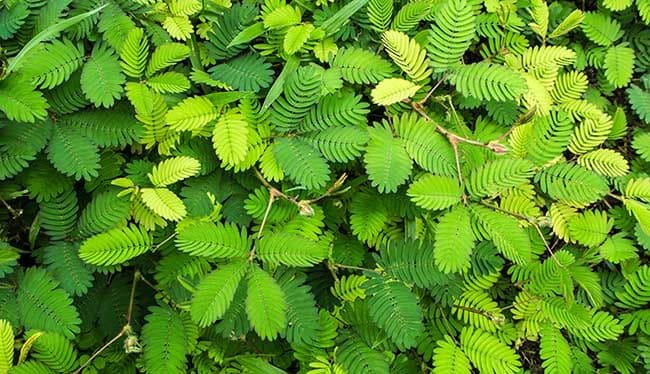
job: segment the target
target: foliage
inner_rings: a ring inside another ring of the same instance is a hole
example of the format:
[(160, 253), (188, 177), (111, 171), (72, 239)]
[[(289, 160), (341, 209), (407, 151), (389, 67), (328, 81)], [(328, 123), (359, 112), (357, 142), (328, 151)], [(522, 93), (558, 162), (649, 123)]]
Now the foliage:
[(0, 3), (0, 373), (429, 373), (638, 373), (650, 371), (650, 45), (650, 0), (604, 0), (587, 2), (490, 0), (135, 0), (8, 0)]

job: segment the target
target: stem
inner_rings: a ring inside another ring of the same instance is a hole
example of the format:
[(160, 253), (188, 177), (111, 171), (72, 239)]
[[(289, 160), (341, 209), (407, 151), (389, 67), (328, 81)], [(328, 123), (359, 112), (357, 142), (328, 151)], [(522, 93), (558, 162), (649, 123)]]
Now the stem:
[(255, 354), (242, 354), (234, 356), (229, 357), (224, 359), (223, 360), (224, 363), (233, 361), (243, 357), (266, 357), (273, 358), (277, 356), (276, 354), (270, 354), (259, 353)]
[(339, 190), (342, 186), (347, 178), (347, 174), (343, 173), (327, 190), (327, 191), (320, 196), (316, 198), (307, 200), (302, 200), (309, 204), (316, 202), (330, 196), (341, 193), (345, 192), (347, 189), (340, 191)]
[[(259, 230), (257, 234), (257, 239), (258, 241), (261, 237), (269, 215), (270, 211), (276, 195), (279, 191), (272, 187), (269, 191), (269, 199)], [(249, 256), (249, 262), (252, 262), (254, 258), (256, 250), (256, 246), (254, 245)]]
[(531, 119), (534, 115), (536, 111), (535, 107), (527, 112), (520, 115), (516, 122), (503, 134), (492, 142), (499, 143), (500, 143), (508, 136), (514, 131), (514, 129), (521, 125), (526, 123), (531, 120)]
[(458, 309), (464, 310), (472, 313), (481, 315), (487, 318), (491, 319), (494, 317), (493, 314), (488, 312), (482, 311), (478, 309), (473, 308), (464, 306), (463, 305), (453, 304), (452, 307)]
[(341, 268), (353, 270), (368, 271), (380, 274), (379, 272), (373, 269), (366, 268), (348, 265), (338, 264), (330, 264), (335, 268)]
[(119, 333), (103, 346), (96, 351), (89, 359), (76, 370), (73, 374), (78, 374), (87, 366), (99, 355), (106, 349), (120, 338), (126, 333), (126, 326), (122, 328), (122, 329)]
[(176, 233), (173, 233), (161, 242), (156, 245), (152, 250), (152, 252), (156, 252), (157, 250), (176, 236)]
[(127, 333), (131, 329), (130, 322), (131, 324), (132, 313), (135, 295), (135, 292), (137, 281), (141, 278), (140, 273), (137, 269), (134, 273), (131, 290), (128, 308), (127, 310), (126, 323), (122, 328), (119, 333), (110, 340), (96, 351), (94, 352), (92, 356), (77, 369), (73, 374), (79, 374), (87, 366), (98, 356), (105, 350)]
[(140, 273), (140, 278), (138, 278), (142, 281), (153, 290), (158, 292), (160, 290), (157, 290), (155, 286), (141, 274)]
[(274, 201), (276, 194), (275, 190), (270, 191), (269, 200), (260, 227), (260, 229), (257, 234), (258, 241), (261, 237), (270, 212), (270, 210)]
[(612, 193), (609, 193), (608, 196), (609, 196), (616, 199), (620, 201), (624, 201), (623, 197)]
[(127, 310), (126, 323), (127, 326), (131, 324), (132, 313), (134, 301), (136, 286), (138, 281), (141, 277), (140, 278), (140, 273), (137, 269), (134, 273), (131, 290), (128, 308)]
[[(461, 191), (464, 191), (463, 185), (464, 186), (461, 168), (460, 164), (460, 160), (457, 142), (459, 141), (455, 138), (449, 138), (450, 143), (452, 146), (454, 153), (455, 160), (455, 164), (457, 169), (457, 174), (459, 182), (459, 186), (461, 187)], [(468, 203), (467, 202), (467, 199), (465, 194), (463, 192), (463, 196), (462, 194), (464, 204)]]
[(15, 220), (17, 218), (23, 213), (18, 211), (9, 205), (4, 199), (0, 198), (0, 202), (2, 202), (2, 203), (12, 215)]
[(422, 105), (422, 104), (426, 103), (433, 93), (446, 79), (448, 75), (448, 71), (445, 71), (444, 75), (442, 76), (432, 88), (423, 99), (417, 102), (418, 105)]
[(336, 272), (336, 269), (334, 265), (328, 261), (327, 260), (326, 265), (327, 267), (335, 281), (335, 282), (339, 282), (339, 280), (338, 276)]

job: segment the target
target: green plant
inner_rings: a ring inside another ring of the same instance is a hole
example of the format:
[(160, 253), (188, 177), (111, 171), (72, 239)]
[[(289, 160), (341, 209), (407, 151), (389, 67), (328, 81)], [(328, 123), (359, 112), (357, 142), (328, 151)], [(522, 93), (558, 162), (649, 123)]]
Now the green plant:
[(536, 373), (644, 372), (650, 370), (650, 103), (650, 0), (553, 1), (435, 0), (134, 0), (8, 0), (0, 3), (0, 346), (0, 373), (249, 373)]

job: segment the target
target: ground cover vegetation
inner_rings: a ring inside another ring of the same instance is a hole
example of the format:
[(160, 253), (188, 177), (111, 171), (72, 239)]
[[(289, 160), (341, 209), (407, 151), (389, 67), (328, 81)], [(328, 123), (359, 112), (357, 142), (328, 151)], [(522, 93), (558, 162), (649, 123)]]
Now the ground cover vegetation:
[(650, 371), (650, 13), (650, 0), (549, 1), (535, 0), (263, 0), (3, 0), (0, 13), (0, 373), (420, 373), (638, 373)]

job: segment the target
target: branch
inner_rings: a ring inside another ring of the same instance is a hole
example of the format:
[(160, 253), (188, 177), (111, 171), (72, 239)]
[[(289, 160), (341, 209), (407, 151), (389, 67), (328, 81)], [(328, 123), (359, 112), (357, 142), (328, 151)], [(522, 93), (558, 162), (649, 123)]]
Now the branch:
[(73, 374), (79, 374), (86, 367), (97, 357), (105, 350), (118, 340), (123, 336), (126, 335), (130, 336), (132, 333), (131, 323), (132, 313), (135, 295), (135, 291), (137, 283), (140, 278), (140, 273), (137, 269), (134, 273), (131, 290), (128, 308), (126, 318), (126, 323), (119, 332), (119, 333), (110, 340), (96, 351), (94, 352), (92, 356), (77, 369)]
[(123, 327), (119, 333), (103, 346), (96, 351), (92, 356), (77, 369), (73, 374), (78, 374), (87, 366), (98, 356), (106, 349), (124, 335), (126, 332), (125, 328)]
[(346, 192), (348, 188), (341, 189), (344, 183), (347, 178), (347, 174), (343, 174), (321, 195), (312, 199), (303, 199), (299, 200), (295, 197), (289, 196), (277, 188), (270, 184), (258, 170), (254, 168), (255, 175), (269, 191), (269, 193), (286, 200), (297, 206), (302, 215), (313, 215), (313, 209), (310, 205), (325, 198)]
[(338, 268), (354, 270), (365, 271), (373, 272), (377, 274), (381, 274), (379, 271), (372, 269), (354, 266), (348, 265), (338, 264), (332, 263), (330, 264), (334, 269)]
[(532, 108), (526, 112), (521, 114), (518, 118), (516, 122), (503, 134), (498, 138), (493, 141), (494, 142), (500, 143), (501, 142), (514, 131), (514, 129), (523, 124), (529, 122), (536, 112), (536, 107)]
[(432, 119), (427, 114), (419, 103), (411, 102), (411, 106), (427, 121), (432, 123), (436, 126), (436, 130), (447, 137), (450, 142), (461, 142), (480, 147), (486, 148), (498, 154), (502, 154), (507, 152), (507, 147), (500, 143), (498, 139), (486, 143), (461, 136), (449, 130), (437, 123)]
[(2, 203), (12, 215), (14, 219), (17, 219), (21, 214), (22, 216), (22, 210), (17, 210), (12, 207), (7, 203), (4, 199), (0, 198), (0, 202), (2, 202)]
[(423, 99), (417, 102), (418, 105), (422, 105), (428, 101), (428, 100), (436, 89), (445, 81), (449, 73), (448, 69), (444, 74), (431, 89), (426, 95)]

